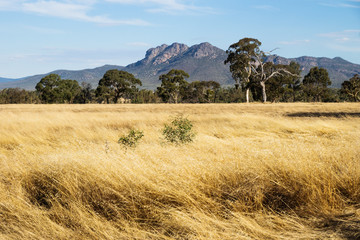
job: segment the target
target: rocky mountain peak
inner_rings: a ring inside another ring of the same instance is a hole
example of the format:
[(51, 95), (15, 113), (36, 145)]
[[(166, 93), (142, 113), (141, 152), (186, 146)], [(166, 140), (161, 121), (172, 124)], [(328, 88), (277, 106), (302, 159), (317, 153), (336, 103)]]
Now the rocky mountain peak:
[(290, 64), (291, 61), (289, 59), (282, 57), (281, 57), (277, 55), (270, 55), (265, 58), (266, 63), (267, 62), (273, 62), (275, 64), (281, 64), (286, 65)]
[(197, 45), (192, 46), (189, 50), (189, 53), (195, 58), (201, 58), (205, 57), (216, 58), (218, 54), (221, 50), (215, 47), (209, 43), (208, 42), (204, 42)]
[(169, 46), (165, 44), (162, 45), (155, 48), (150, 48), (150, 49), (146, 51), (145, 60), (147, 64), (149, 62), (157, 56), (162, 52)]
[(154, 65), (158, 65), (169, 61), (170, 59), (175, 57), (187, 51), (189, 48), (187, 45), (178, 43), (174, 43), (169, 46), (165, 44), (162, 45), (155, 48), (153, 48), (149, 49), (146, 53), (145, 60), (144, 58), (143, 63), (147, 64), (150, 63)]

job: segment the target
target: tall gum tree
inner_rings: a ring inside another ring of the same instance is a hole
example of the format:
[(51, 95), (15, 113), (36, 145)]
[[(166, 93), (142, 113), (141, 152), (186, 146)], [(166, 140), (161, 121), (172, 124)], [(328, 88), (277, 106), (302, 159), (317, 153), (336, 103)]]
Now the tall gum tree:
[(264, 62), (264, 57), (258, 56), (257, 55), (258, 62), (257, 60), (258, 66), (259, 67), (253, 69), (254, 74), (255, 78), (254, 79), (259, 82), (260, 85), (262, 89), (262, 93), (263, 101), (265, 104), (267, 101), (266, 86), (266, 82), (273, 78), (277, 76), (282, 76), (289, 75), (297, 77), (298, 75), (293, 73), (288, 70), (282, 65), (276, 65), (271, 62)]
[(235, 82), (235, 87), (237, 90), (242, 82), (242, 86), (246, 91), (246, 102), (249, 103), (249, 99), (250, 87), (249, 85), (252, 72), (256, 65), (256, 56), (262, 56), (263, 54), (259, 47), (261, 46), (261, 42), (259, 40), (252, 38), (243, 38), (236, 43), (232, 44), (226, 52), (228, 56), (224, 63), (225, 64), (230, 64), (230, 71)]
[(281, 68), (277, 66), (270, 62), (265, 62), (266, 54), (260, 50), (261, 43), (259, 40), (252, 38), (243, 38), (236, 43), (232, 44), (226, 52), (228, 56), (224, 63), (230, 63), (230, 70), (235, 81), (235, 87), (238, 88), (241, 81), (243, 86), (246, 90), (246, 100), (248, 104), (249, 100), (250, 85), (251, 81), (255, 81), (259, 83), (262, 89), (263, 102), (266, 103), (267, 99), (266, 90), (266, 82), (270, 79), (276, 76), (288, 74), (294, 75), (285, 68)]
[(305, 92), (308, 101), (311, 100), (317, 102), (321, 102), (322, 100), (326, 95), (328, 91), (328, 86), (332, 85), (331, 84), (331, 81), (329, 77), (328, 73), (326, 69), (317, 67), (312, 67), (314, 68), (311, 68), (308, 74), (304, 77), (303, 82), (303, 91)]
[(189, 74), (182, 70), (175, 69), (171, 69), (167, 74), (163, 74), (159, 76), (159, 80), (162, 82), (160, 88), (159, 86), (157, 90), (159, 94), (167, 97), (169, 102), (173, 101), (176, 105), (178, 103), (182, 95), (181, 93), (185, 91), (189, 83), (185, 80), (185, 78), (189, 78)]

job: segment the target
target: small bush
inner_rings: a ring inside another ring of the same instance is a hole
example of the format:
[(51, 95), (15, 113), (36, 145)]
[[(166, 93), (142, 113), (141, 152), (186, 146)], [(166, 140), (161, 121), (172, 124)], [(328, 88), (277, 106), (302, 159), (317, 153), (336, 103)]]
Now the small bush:
[(118, 143), (123, 145), (125, 147), (132, 147), (132, 148), (136, 147), (140, 139), (144, 136), (143, 131), (136, 130), (132, 129), (129, 133), (130, 134), (122, 136), (118, 141)]
[(194, 137), (195, 137), (195, 134), (192, 129), (193, 125), (191, 121), (185, 117), (181, 115), (176, 117), (172, 120), (170, 124), (165, 124), (164, 128), (162, 132), (165, 139), (168, 142), (176, 144), (183, 144), (187, 143), (192, 142)]

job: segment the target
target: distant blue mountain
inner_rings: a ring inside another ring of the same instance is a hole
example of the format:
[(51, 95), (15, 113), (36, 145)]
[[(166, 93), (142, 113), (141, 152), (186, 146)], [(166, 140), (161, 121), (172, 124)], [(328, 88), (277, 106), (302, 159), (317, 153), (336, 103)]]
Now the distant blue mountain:
[(0, 77), (0, 83), (3, 83), (13, 81), (19, 80), (19, 79), (5, 78)]

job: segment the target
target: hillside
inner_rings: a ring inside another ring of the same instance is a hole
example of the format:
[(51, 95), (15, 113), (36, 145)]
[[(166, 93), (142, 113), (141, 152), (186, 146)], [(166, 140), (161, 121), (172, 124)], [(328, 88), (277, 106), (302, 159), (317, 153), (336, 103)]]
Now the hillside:
[(204, 43), (190, 47), (183, 44), (175, 43), (169, 46), (164, 45), (154, 48), (148, 50), (144, 59), (129, 65), (124, 69), (132, 73), (143, 81), (145, 87), (151, 88), (155, 88), (155, 86), (159, 85), (159, 75), (164, 74), (173, 69), (182, 69), (190, 75), (189, 81), (202, 80), (213, 80), (226, 85), (234, 84), (227, 66), (223, 64), (226, 57), (226, 52), (208, 43)]
[(83, 82), (87, 82), (91, 84), (94, 89), (97, 85), (100, 78), (101, 79), (105, 72), (111, 69), (117, 69), (121, 70), (125, 67), (113, 65), (104, 65), (104, 66), (91, 69), (80, 70), (76, 71), (66, 70), (57, 70), (49, 73), (36, 75), (24, 78), (20, 80), (14, 81), (0, 82), (0, 89), (7, 88), (12, 88), (17, 87), (26, 89), (31, 90), (35, 89), (36, 84), (45, 76), (52, 73), (60, 75), (62, 79), (71, 79), (76, 80), (80, 83)]
[(323, 57), (319, 58), (306, 56), (295, 58), (286, 58), (274, 55), (268, 57), (268, 61), (272, 61), (276, 64), (289, 64), (292, 60), (300, 64), (302, 71), (302, 75), (304, 76), (308, 73), (311, 68), (316, 66), (327, 69), (329, 75), (332, 82), (332, 87), (341, 87), (341, 83), (346, 80), (352, 77), (356, 74), (360, 74), (360, 65), (354, 64), (343, 59), (338, 57), (332, 59)]
[[(184, 44), (178, 43), (174, 43), (170, 45), (165, 44), (148, 50), (145, 55), (145, 58), (127, 66), (107, 65), (95, 68), (75, 71), (63, 70), (59, 70), (51, 72), (60, 75), (62, 79), (73, 79), (79, 82), (90, 82), (95, 89), (99, 81), (107, 70), (114, 69), (124, 70), (133, 74), (143, 82), (143, 88), (154, 89), (160, 84), (158, 79), (160, 75), (166, 73), (172, 69), (181, 69), (189, 73), (190, 77), (189, 81), (202, 80), (213, 80), (218, 82), (223, 85), (232, 85), (234, 82), (229, 71), (229, 67), (223, 64), (227, 56), (225, 51), (214, 46), (209, 43), (203, 43), (196, 45), (190, 47)], [(349, 62), (339, 57), (331, 59), (322, 57), (322, 58), (311, 57), (305, 56), (297, 58), (286, 58), (276, 55), (268, 56), (268, 61), (272, 61), (277, 64), (288, 64), (292, 61), (298, 62), (301, 66), (303, 71), (302, 76), (306, 75), (312, 67), (317, 66), (327, 69), (332, 82), (332, 87), (341, 87), (342, 82), (352, 77), (356, 74), (360, 74), (360, 65)], [(0, 81), (0, 89), (6, 88), (17, 87), (28, 89), (34, 89), (37, 82), (50, 73), (26, 77), (20, 80), (6, 82)]]
[(8, 82), (10, 81), (14, 81), (17, 79), (5, 78), (0, 77), (0, 83)]

